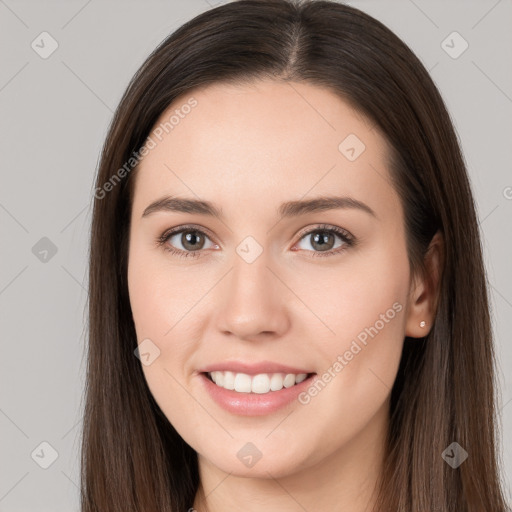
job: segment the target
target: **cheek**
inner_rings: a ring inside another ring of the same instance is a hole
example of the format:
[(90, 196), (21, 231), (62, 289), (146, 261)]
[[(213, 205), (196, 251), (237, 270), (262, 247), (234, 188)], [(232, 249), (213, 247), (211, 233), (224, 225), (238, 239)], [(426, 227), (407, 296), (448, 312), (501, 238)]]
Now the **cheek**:
[(181, 318), (185, 317), (197, 300), (194, 290), (197, 277), (194, 273), (192, 283), (190, 271), (182, 271), (178, 268), (170, 268), (165, 257), (162, 256), (163, 249), (153, 250), (146, 250), (134, 241), (133, 245), (130, 249), (130, 255), (128, 269), (128, 284), (131, 307), (139, 341), (143, 337), (154, 337), (163, 341), (171, 338), (171, 331)]
[(198, 349), (201, 340), (197, 330), (197, 316), (208, 303), (210, 298), (204, 296), (213, 283), (212, 277), (191, 268), (180, 267), (175, 264), (171, 266), (162, 251), (146, 248), (142, 242), (132, 238), (128, 268), (128, 287), (131, 306), (138, 344), (149, 339), (152, 344), (147, 345), (158, 355), (151, 364), (141, 366), (152, 392), (158, 403), (160, 397), (173, 395), (178, 398), (181, 383), (187, 385), (192, 370), (191, 361)]
[(387, 339), (389, 343), (396, 339), (401, 344), (401, 338), (404, 314), (409, 286), (409, 268), (406, 250), (399, 242), (395, 245), (378, 240), (372, 246), (361, 251), (348, 254), (333, 266), (317, 266), (310, 264), (306, 267), (296, 268), (286, 276), (286, 280), (311, 311), (307, 316), (310, 332), (314, 325), (323, 341), (317, 345), (326, 354), (332, 354), (349, 347), (350, 343), (353, 339), (360, 339), (363, 343), (370, 335), (367, 330), (376, 325), (379, 337)]
[[(340, 435), (350, 437), (363, 427), (383, 405), (388, 397), (396, 377), (404, 340), (406, 303), (409, 281), (408, 260), (404, 247), (403, 251), (384, 250), (375, 252), (364, 258), (354, 258), (337, 272), (331, 272), (323, 287), (314, 287), (308, 296), (312, 300), (310, 304), (333, 332), (322, 337), (323, 341), (315, 346), (323, 362), (323, 371), (318, 377), (318, 382), (307, 390), (301, 401), (307, 407), (312, 406), (324, 411), (322, 424), (342, 423), (347, 428)], [(347, 423), (347, 413), (351, 419)]]
[(128, 269), (128, 286), (132, 311), (138, 343), (144, 343), (145, 351), (150, 353), (151, 362), (145, 365), (141, 359), (143, 374), (153, 397), (170, 422), (181, 431), (198, 428), (201, 421), (201, 412), (194, 407), (194, 402), (184, 388), (189, 386), (187, 371), (190, 357), (197, 349), (194, 333), (187, 334), (187, 327), (194, 312), (193, 305), (196, 301), (194, 287), (190, 282), (190, 274), (174, 269), (172, 275), (164, 264), (166, 258), (158, 257), (135, 244), (131, 247)]

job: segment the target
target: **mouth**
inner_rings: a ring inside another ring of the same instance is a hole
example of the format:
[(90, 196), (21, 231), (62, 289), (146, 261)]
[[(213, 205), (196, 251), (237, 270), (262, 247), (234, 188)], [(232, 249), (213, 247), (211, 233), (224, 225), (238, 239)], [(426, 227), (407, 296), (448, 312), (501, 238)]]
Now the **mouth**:
[(297, 397), (313, 384), (317, 373), (287, 373), (281, 372), (248, 374), (224, 370), (213, 370), (199, 373), (200, 378), (204, 386), (204, 390), (214, 402), (229, 413), (240, 416), (258, 416), (271, 414), (286, 407), (298, 407), (299, 402)]
[(212, 371), (210, 372), (203, 372), (204, 376), (218, 387), (222, 389), (239, 393), (264, 395), (267, 394), (271, 395), (280, 391), (284, 388), (292, 388), (316, 375), (316, 373), (298, 373), (300, 374), (278, 372), (274, 373), (262, 373), (254, 375), (229, 371)]

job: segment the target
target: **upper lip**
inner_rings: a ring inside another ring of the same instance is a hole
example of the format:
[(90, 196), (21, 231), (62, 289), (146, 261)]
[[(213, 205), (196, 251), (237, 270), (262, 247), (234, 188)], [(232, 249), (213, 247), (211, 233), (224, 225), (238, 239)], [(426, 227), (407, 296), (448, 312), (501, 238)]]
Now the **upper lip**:
[(231, 371), (235, 373), (242, 373), (250, 375), (255, 375), (265, 373), (306, 374), (313, 373), (305, 369), (268, 361), (263, 361), (255, 363), (253, 361), (252, 363), (240, 361), (225, 361), (223, 362), (213, 363), (198, 370), (201, 373), (206, 373), (214, 371)]

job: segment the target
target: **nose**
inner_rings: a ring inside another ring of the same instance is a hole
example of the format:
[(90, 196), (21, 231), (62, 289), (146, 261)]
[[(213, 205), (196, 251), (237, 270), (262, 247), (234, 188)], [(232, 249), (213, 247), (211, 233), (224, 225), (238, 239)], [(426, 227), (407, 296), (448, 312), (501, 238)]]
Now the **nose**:
[(277, 276), (278, 272), (270, 268), (271, 264), (264, 251), (254, 262), (249, 263), (237, 255), (231, 270), (223, 280), (223, 284), (218, 289), (217, 328), (223, 335), (231, 335), (235, 338), (249, 340), (276, 338), (282, 336), (290, 326), (290, 315), (289, 306), (292, 294)]

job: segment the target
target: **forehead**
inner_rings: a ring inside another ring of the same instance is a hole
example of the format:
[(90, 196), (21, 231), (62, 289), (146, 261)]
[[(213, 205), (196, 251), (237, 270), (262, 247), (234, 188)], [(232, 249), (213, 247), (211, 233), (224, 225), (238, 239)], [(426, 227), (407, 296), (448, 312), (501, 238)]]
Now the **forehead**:
[(195, 89), (178, 97), (161, 115), (150, 135), (154, 146), (140, 163), (135, 185), (134, 214), (141, 213), (149, 202), (165, 195), (205, 198), (220, 204), (224, 210), (254, 207), (256, 213), (264, 204), (275, 205), (283, 201), (301, 198), (306, 195), (350, 195), (369, 203), (382, 203), (380, 210), (396, 203), (396, 196), (391, 186), (387, 164), (388, 147), (386, 141), (369, 121), (329, 89), (310, 84), (259, 81), (250, 84), (238, 85), (219, 83)]

